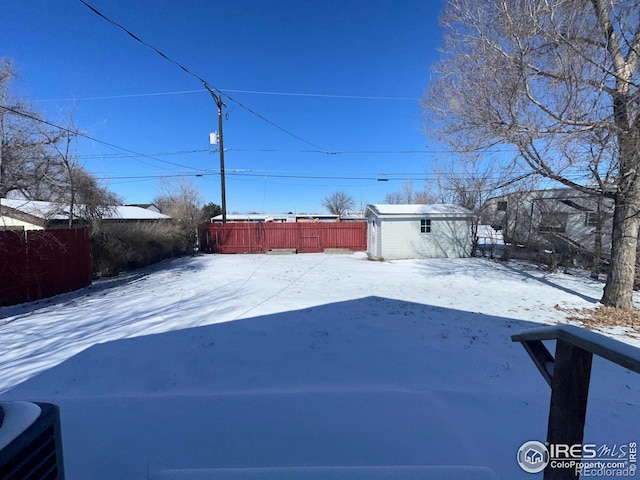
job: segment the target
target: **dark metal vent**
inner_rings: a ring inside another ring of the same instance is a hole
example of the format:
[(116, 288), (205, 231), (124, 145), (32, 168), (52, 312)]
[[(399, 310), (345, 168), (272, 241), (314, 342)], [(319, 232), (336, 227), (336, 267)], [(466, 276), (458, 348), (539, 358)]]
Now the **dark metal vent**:
[(5, 480), (64, 480), (64, 475), (59, 410), (55, 405), (38, 403), (41, 413), (38, 418), (0, 452), (0, 479)]

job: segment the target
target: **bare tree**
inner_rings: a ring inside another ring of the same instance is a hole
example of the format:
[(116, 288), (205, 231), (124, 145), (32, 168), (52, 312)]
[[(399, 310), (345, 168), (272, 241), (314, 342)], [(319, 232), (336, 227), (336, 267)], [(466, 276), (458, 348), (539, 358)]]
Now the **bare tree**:
[(466, 208), (474, 213), (471, 225), (472, 248), (471, 255), (475, 257), (478, 247), (478, 226), (486, 222), (490, 223), (487, 217), (487, 200), (497, 195), (506, 193), (522, 183), (523, 178), (514, 178), (511, 171), (504, 169), (497, 169), (494, 163), (485, 161), (483, 157), (476, 155), (467, 155), (462, 157), (454, 157), (446, 165), (436, 165), (435, 172), (437, 176), (438, 194), (440, 202), (458, 205)]
[(14, 192), (25, 198), (31, 198), (38, 197), (42, 191), (46, 191), (49, 186), (48, 180), (58, 174), (60, 165), (53, 160), (50, 148), (52, 144), (58, 142), (61, 137), (61, 132), (51, 131), (46, 130), (45, 124), (41, 121), (39, 113), (32, 111), (26, 101), (14, 99), (10, 87), (11, 82), (15, 75), (14, 66), (7, 60), (0, 58), (0, 197), (4, 198)]
[(70, 116), (67, 128), (62, 131), (62, 135), (50, 143), (53, 161), (58, 166), (55, 175), (49, 175), (47, 179), (50, 186), (48, 195), (41, 194), (39, 199), (48, 200), (65, 205), (69, 213), (69, 227), (73, 226), (74, 218), (78, 218), (90, 223), (101, 220), (105, 214), (112, 212), (115, 206), (122, 203), (122, 199), (100, 184), (97, 179), (79, 164), (75, 150), (76, 141), (78, 133)]
[(202, 209), (203, 201), (198, 187), (191, 181), (184, 178), (177, 182), (162, 179), (160, 183), (160, 192), (153, 201), (163, 214), (170, 216), (175, 221), (176, 232), (182, 240), (183, 253), (193, 254), (197, 241), (197, 226), (201, 223), (207, 220), (205, 213)]
[[(640, 212), (640, 105), (638, 99), (640, 28), (640, 0), (595, 0), (587, 1), (553, 0), (448, 0), (441, 20), (445, 31), (443, 59), (438, 65), (424, 103), (437, 137), (467, 151), (502, 151), (502, 164), (517, 165), (523, 172), (532, 172), (583, 192), (613, 197), (615, 203), (611, 266), (601, 303), (631, 310)], [(614, 191), (604, 187), (605, 172), (614, 172)]]
[(331, 213), (337, 215), (342, 215), (353, 208), (355, 205), (355, 199), (344, 191), (340, 190), (334, 192), (326, 197), (322, 202), (322, 206), (327, 209)]
[(415, 189), (413, 180), (404, 180), (400, 190), (395, 192), (389, 193), (385, 195), (385, 203), (394, 204), (425, 204), (436, 203), (436, 198), (428, 189), (425, 184), (422, 190), (416, 191)]

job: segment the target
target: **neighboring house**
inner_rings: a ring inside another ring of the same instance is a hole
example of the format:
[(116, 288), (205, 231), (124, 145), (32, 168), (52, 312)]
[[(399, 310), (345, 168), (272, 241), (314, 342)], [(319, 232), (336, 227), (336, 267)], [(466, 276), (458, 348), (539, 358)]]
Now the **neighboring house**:
[(158, 213), (160, 213), (160, 209), (154, 204), (149, 203), (145, 204), (128, 204), (124, 206), (133, 206), (142, 208), (148, 210)]
[(483, 220), (502, 232), (505, 241), (535, 249), (549, 249), (560, 252), (582, 252), (595, 253), (600, 248), (598, 255), (610, 253), (613, 211), (613, 200), (580, 192), (569, 188), (517, 192), (488, 200), (485, 206)]
[[(308, 214), (304, 213), (268, 214), (257, 213), (247, 214), (227, 214), (227, 223), (240, 222), (265, 222), (288, 223), (323, 222), (364, 221), (364, 217), (361, 212), (350, 212), (342, 216), (332, 214)], [(222, 222), (222, 214), (212, 217), (211, 222), (216, 223)]]
[(477, 249), (483, 256), (488, 254), (492, 257), (503, 255), (504, 240), (502, 232), (503, 231), (497, 230), (490, 225), (486, 225), (477, 225), (476, 229)]
[[(0, 200), (0, 229), (7, 230), (37, 230), (53, 228), (67, 228), (69, 220), (69, 210), (68, 206), (51, 202), (13, 199), (4, 199)], [(108, 222), (141, 222), (166, 220), (171, 217), (150, 210), (134, 206), (111, 206), (105, 213), (101, 220)], [(78, 219), (74, 224), (83, 224), (82, 220)]]
[(452, 258), (469, 256), (471, 252), (471, 223), (474, 215), (471, 211), (459, 206), (443, 204), (377, 204), (367, 206), (365, 213), (368, 225), (367, 251), (370, 257), (380, 259), (439, 258)]
[[(293, 223), (296, 221), (295, 214), (291, 213), (285, 214), (275, 214), (253, 213), (247, 214), (227, 214), (226, 219), (228, 223), (241, 222), (253, 222), (257, 223), (264, 222)], [(222, 222), (223, 216), (221, 214), (211, 218), (211, 223), (217, 223)]]
[(347, 211), (340, 216), (339, 221), (342, 222), (360, 222), (365, 221), (364, 211)]

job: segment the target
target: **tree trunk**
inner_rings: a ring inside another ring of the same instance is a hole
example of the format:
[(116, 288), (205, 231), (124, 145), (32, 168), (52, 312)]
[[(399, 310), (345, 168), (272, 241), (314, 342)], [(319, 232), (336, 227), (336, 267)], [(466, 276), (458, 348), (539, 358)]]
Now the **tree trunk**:
[(603, 223), (603, 200), (602, 196), (597, 197), (596, 220), (594, 239), (594, 254), (593, 263), (590, 277), (598, 280), (600, 272), (602, 255), (602, 245)]
[[(601, 303), (605, 305), (627, 310), (633, 309), (633, 289), (635, 276), (636, 256), (639, 223), (638, 216), (640, 201), (640, 189), (635, 180), (621, 180), (621, 185), (618, 189), (615, 199), (612, 239), (611, 264)], [(626, 177), (635, 177), (634, 172)]]

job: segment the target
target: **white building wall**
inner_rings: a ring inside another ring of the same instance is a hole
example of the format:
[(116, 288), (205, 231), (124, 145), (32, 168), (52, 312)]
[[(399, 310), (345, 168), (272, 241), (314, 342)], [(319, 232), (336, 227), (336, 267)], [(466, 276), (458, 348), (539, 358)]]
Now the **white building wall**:
[(10, 217), (4, 216), (0, 216), (0, 228), (18, 228), (22, 227), (25, 230), (42, 230), (43, 227), (26, 222), (15, 219)]
[(427, 233), (421, 233), (421, 218), (401, 218), (397, 219), (384, 219), (380, 225), (381, 237), (381, 245), (380, 254), (376, 256), (388, 259), (427, 258), (456, 258), (468, 256), (471, 248), (470, 233), (470, 222), (466, 219), (431, 218), (431, 231)]
[(373, 217), (367, 220), (367, 252), (370, 257), (375, 258), (380, 258), (382, 254), (382, 237), (381, 222), (379, 218)]

